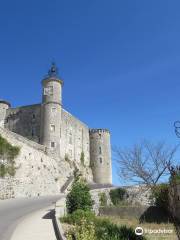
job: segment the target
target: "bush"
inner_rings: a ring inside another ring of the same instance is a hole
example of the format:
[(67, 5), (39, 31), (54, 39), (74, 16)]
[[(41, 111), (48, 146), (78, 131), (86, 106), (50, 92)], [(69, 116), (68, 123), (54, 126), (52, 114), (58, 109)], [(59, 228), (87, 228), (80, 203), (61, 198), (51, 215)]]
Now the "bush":
[(95, 226), (93, 222), (87, 222), (87, 220), (83, 218), (84, 219), (81, 219), (80, 223), (75, 225), (75, 227), (70, 230), (67, 235), (67, 240), (97, 240), (95, 230)]
[(107, 197), (105, 193), (104, 192), (100, 192), (102, 193), (99, 193), (99, 198), (100, 206), (102, 207), (107, 206)]
[(124, 226), (119, 226), (110, 222), (109, 220), (101, 219), (96, 219), (95, 225), (96, 227), (96, 235), (98, 240), (100, 239), (105, 240), (141, 240), (145, 240), (145, 238), (141, 236), (137, 236), (133, 228)]
[(113, 204), (113, 205), (117, 205), (123, 200), (126, 193), (126, 190), (122, 188), (116, 188), (118, 189), (114, 189), (110, 190), (110, 197)]
[(136, 236), (134, 229), (124, 226), (119, 226), (110, 222), (109, 220), (105, 219), (101, 219), (95, 216), (92, 212), (87, 212), (82, 210), (78, 210), (73, 213), (68, 215), (68, 216), (61, 219), (61, 221), (74, 225), (74, 227), (69, 231), (67, 239), (70, 240), (74, 239), (79, 240), (128, 240), (126, 239), (133, 240), (145, 240), (145, 238), (144, 237)]
[(79, 210), (74, 211), (72, 214), (68, 214), (67, 216), (61, 218), (61, 221), (69, 224), (80, 224), (82, 219), (84, 219), (82, 218), (86, 219), (87, 222), (91, 222), (94, 221), (95, 217), (94, 213), (91, 211), (86, 211), (78, 209)]
[(79, 209), (84, 210), (91, 210), (92, 208), (93, 202), (91, 198), (90, 191), (90, 190), (85, 181), (78, 179), (78, 180), (76, 179), (73, 184), (72, 187), (72, 188), (68, 195), (67, 194), (66, 204), (68, 212), (68, 213), (72, 213), (77, 210)]
[(156, 186), (152, 189), (152, 198), (154, 198), (155, 202), (155, 204), (156, 206), (161, 208), (165, 210), (168, 210), (169, 201), (168, 200), (168, 190), (169, 186), (170, 185), (162, 183), (164, 184), (160, 184)]

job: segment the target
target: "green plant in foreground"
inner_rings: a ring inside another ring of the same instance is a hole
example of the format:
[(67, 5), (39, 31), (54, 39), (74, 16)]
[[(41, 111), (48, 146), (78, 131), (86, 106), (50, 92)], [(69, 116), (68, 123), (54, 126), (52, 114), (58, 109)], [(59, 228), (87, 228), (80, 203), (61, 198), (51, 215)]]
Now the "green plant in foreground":
[(80, 222), (80, 224), (75, 224), (74, 228), (73, 228), (68, 232), (67, 236), (67, 240), (75, 240), (73, 239), (80, 240), (97, 240), (95, 230), (95, 226), (93, 222), (86, 222), (88, 221), (84, 218), (82, 218)]
[(91, 198), (90, 191), (89, 187), (87, 186), (86, 182), (80, 179), (75, 179), (74, 183), (73, 183), (71, 191), (68, 194), (66, 200), (66, 204), (68, 212), (68, 213), (72, 213), (77, 210), (79, 209), (84, 210), (91, 210), (92, 208), (93, 202)]
[(69, 224), (73, 224), (73, 225), (70, 231), (68, 232), (67, 237), (68, 240), (100, 240), (128, 240), (126, 239), (133, 240), (145, 240), (146, 238), (141, 236), (137, 236), (134, 231), (134, 229), (129, 227), (123, 226), (119, 226), (110, 222), (109, 220), (96, 217), (93, 213), (88, 211), (88, 212), (82, 210), (78, 210), (73, 213), (61, 219), (62, 222), (65, 222)]

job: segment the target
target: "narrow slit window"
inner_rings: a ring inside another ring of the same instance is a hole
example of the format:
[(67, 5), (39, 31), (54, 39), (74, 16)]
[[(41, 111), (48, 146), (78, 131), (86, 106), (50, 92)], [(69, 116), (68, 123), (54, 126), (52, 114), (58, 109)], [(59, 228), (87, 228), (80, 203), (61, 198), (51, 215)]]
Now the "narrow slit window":
[(55, 132), (55, 125), (53, 124), (50, 125), (50, 130), (53, 132)]
[(51, 148), (55, 148), (56, 145), (55, 142), (51, 142)]
[(99, 154), (102, 154), (102, 149), (103, 148), (99, 147)]
[(103, 160), (102, 162), (102, 158), (99, 158), (100, 163), (102, 164)]

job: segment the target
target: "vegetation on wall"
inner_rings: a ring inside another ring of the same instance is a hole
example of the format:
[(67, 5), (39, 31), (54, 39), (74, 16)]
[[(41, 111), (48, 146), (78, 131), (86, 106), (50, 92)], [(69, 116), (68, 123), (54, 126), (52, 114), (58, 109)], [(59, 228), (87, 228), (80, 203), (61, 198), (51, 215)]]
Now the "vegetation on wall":
[(15, 175), (15, 171), (16, 171), (14, 159), (16, 158), (20, 151), (20, 148), (16, 146), (12, 146), (7, 140), (0, 135), (0, 160), (1, 158), (0, 167), (0, 177), (5, 177), (8, 173), (8, 175), (13, 176)]
[(105, 193), (103, 192), (102, 192), (98, 194), (99, 196), (99, 198), (100, 206), (103, 207), (107, 206), (107, 197)]
[(114, 189), (110, 190), (110, 193), (109, 193), (111, 200), (113, 204), (114, 205), (118, 205), (122, 200), (123, 202), (126, 192), (127, 191), (123, 188), (116, 188), (118, 189)]

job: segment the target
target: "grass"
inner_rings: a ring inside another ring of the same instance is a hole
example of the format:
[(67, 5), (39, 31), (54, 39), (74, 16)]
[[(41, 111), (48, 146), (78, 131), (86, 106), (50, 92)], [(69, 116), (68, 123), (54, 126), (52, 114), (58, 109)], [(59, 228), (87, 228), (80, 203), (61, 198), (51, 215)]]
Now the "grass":
[(114, 223), (118, 225), (125, 225), (134, 229), (138, 226), (142, 227), (144, 229), (150, 229), (154, 230), (163, 229), (169, 229), (173, 230), (173, 233), (171, 234), (147, 234), (143, 235), (148, 239), (146, 240), (178, 240), (173, 223), (159, 223), (161, 224), (153, 223), (149, 223), (143, 222), (145, 223), (139, 223), (139, 219), (133, 218), (123, 218), (123, 219), (117, 216), (102, 216), (98, 218), (105, 218), (109, 219), (112, 223)]

